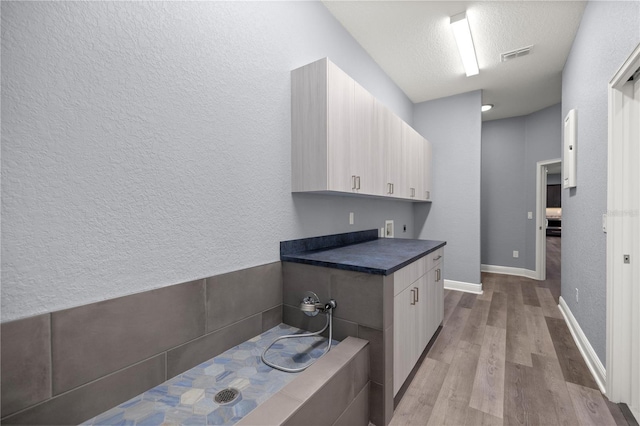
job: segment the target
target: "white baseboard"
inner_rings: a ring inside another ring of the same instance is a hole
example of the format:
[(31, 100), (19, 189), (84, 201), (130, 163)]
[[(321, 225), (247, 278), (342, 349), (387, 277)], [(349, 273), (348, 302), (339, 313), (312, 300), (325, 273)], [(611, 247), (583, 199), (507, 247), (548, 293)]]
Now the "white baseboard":
[(450, 280), (444, 279), (444, 288), (449, 290), (453, 290), (477, 294), (483, 294), (482, 283), (478, 284)]
[(520, 276), (532, 279), (537, 279), (537, 271), (521, 268), (509, 267), (493, 265), (489, 265), (481, 264), (481, 270), (482, 272), (511, 275)]
[(559, 301), (559, 308), (564, 317), (569, 329), (576, 344), (594, 378), (603, 394), (606, 394), (606, 371), (604, 367), (577, 321), (570, 310), (564, 299), (560, 296)]

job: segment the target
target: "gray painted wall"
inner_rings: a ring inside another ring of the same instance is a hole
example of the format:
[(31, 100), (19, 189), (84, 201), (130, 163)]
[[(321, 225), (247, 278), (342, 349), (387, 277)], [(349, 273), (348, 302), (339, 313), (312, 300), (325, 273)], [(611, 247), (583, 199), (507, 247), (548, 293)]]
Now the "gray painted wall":
[[(395, 219), (397, 236), (404, 236), (397, 226), (408, 224), (407, 236), (413, 237), (414, 212), (411, 203), (348, 197), (290, 195), (290, 70), (327, 56), (410, 124), (412, 120), (412, 103), (319, 2), (2, 2), (2, 322), (237, 270), (278, 260), (280, 240), (382, 227), (385, 219)], [(348, 212), (355, 212), (355, 225), (348, 226)]]
[(550, 185), (557, 184), (561, 184), (562, 180), (561, 179), (561, 174), (559, 173), (555, 173), (553, 174), (548, 174), (547, 177), (547, 184)]
[[(608, 82), (640, 41), (640, 1), (621, 2), (590, 2), (587, 6), (563, 72), (562, 117), (571, 109), (576, 108), (578, 125), (577, 178), (577, 188), (562, 191), (563, 218), (562, 245), (562, 295), (602, 363), (606, 365), (606, 238), (601, 226), (602, 215), (607, 209), (607, 192)], [(577, 287), (580, 294), (579, 304), (573, 298)]]
[(562, 152), (562, 127), (561, 104), (556, 104), (527, 116), (525, 130), (525, 166), (524, 171), (526, 212), (533, 212), (533, 220), (526, 220), (525, 231), (525, 269), (535, 270), (536, 230), (536, 166), (538, 161), (557, 159), (561, 158)]
[(476, 284), (481, 283), (480, 270), (480, 205), (481, 153), (481, 91), (475, 91), (414, 105), (413, 127), (432, 143), (433, 154), (432, 187), (432, 203), (414, 205), (417, 237), (421, 238), (447, 241), (445, 279)]
[[(562, 123), (559, 103), (526, 116), (483, 122), (482, 140), (482, 264), (535, 270), (536, 240), (536, 169), (538, 161), (560, 158)], [(519, 251), (519, 258), (513, 258), (513, 250)], [(527, 212), (533, 212), (532, 220), (527, 219)]]
[[(482, 128), (482, 197), (481, 201), (482, 223), (482, 250), (481, 254), (482, 264), (520, 268), (525, 266), (525, 225), (526, 221), (524, 172), (525, 166), (525, 116), (484, 122)], [(520, 258), (513, 258), (512, 253), (515, 249), (520, 252)]]

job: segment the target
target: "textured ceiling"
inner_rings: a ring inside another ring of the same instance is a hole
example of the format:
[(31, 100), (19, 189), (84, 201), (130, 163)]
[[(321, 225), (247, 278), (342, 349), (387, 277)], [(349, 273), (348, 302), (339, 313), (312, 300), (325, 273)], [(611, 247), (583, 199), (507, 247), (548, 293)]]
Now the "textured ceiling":
[[(577, 30), (586, 3), (582, 1), (485, 1), (465, 2), (443, 1), (324, 1), (327, 8), (406, 94), (415, 103), (453, 95), (479, 89), (483, 89), (483, 103), (495, 104), (494, 110), (483, 113), (483, 120), (488, 120), (525, 115), (561, 101), (561, 73)], [(449, 17), (466, 10), (477, 54), (480, 71), (479, 75), (466, 77), (449, 23)], [(533, 45), (531, 54), (501, 63), (500, 53)]]

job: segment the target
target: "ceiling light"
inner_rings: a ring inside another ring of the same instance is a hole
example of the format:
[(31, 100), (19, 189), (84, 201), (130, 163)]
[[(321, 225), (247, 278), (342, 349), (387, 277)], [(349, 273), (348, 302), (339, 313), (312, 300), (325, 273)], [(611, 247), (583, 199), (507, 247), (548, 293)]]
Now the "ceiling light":
[(492, 104), (485, 104), (481, 106), (481, 111), (484, 112), (488, 111), (492, 109), (494, 105)]
[(466, 15), (466, 12), (464, 12), (450, 17), (450, 22), (467, 77), (479, 74), (479, 71), (476, 55), (471, 34), (470, 29)]

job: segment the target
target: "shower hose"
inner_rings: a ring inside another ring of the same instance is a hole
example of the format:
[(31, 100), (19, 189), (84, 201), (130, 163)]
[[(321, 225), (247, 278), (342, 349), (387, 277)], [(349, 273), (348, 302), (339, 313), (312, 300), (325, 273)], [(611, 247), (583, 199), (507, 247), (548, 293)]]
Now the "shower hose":
[[(328, 309), (325, 313), (327, 316), (327, 321), (324, 327), (317, 332), (282, 336), (275, 339), (263, 352), (261, 356), (262, 361), (267, 365), (278, 370), (290, 373), (295, 373), (303, 371), (314, 363), (318, 359), (326, 354), (331, 349), (332, 335), (332, 309)], [(289, 368), (272, 363), (266, 359), (266, 353), (274, 344), (280, 340), (291, 338), (299, 338), (316, 336), (324, 332), (329, 327), (329, 338), (327, 346), (322, 355), (312, 362), (302, 367), (296, 368)]]

